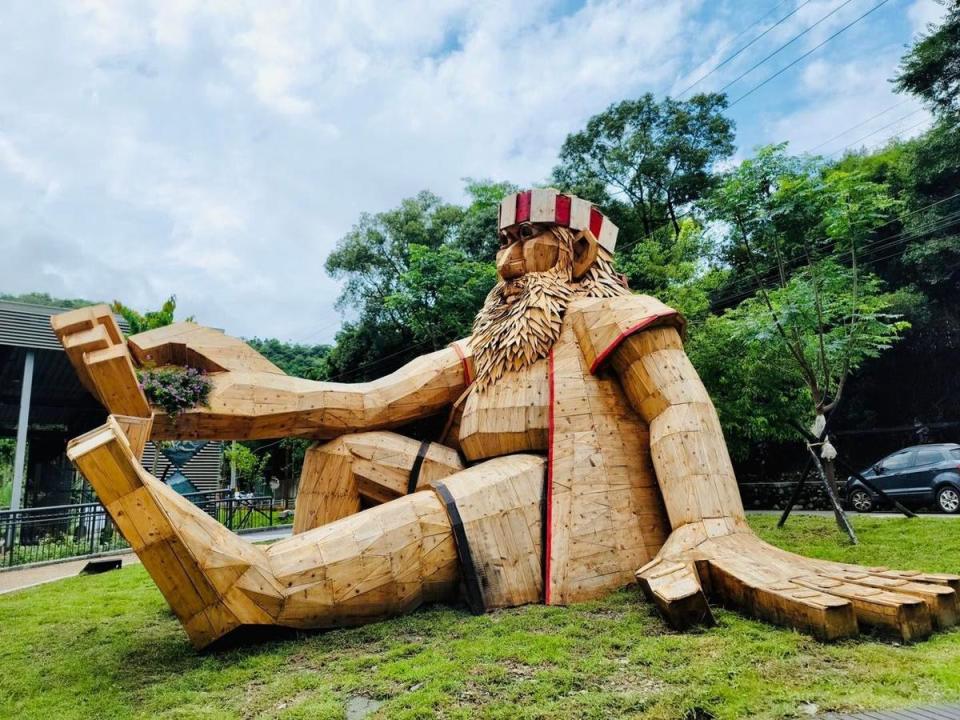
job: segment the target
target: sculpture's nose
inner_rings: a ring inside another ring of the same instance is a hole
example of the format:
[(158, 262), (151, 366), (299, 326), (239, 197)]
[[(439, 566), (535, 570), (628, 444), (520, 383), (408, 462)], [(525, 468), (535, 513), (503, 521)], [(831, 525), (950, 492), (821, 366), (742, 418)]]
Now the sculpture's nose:
[(522, 250), (522, 242), (518, 241), (508, 247), (501, 250), (497, 256), (497, 270), (498, 274), (502, 279), (507, 280), (514, 279), (522, 276), (525, 272), (525, 265)]

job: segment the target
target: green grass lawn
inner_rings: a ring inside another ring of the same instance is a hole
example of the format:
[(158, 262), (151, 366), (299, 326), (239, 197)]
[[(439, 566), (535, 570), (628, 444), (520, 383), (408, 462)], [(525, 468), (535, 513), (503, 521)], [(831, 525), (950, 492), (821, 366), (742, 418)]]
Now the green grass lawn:
[[(308, 634), (203, 654), (195, 653), (144, 570), (139, 566), (103, 575), (74, 578), (0, 598), (0, 716), (14, 718), (344, 718), (346, 705), (367, 698), (381, 702), (375, 718), (622, 718), (769, 718), (802, 716), (809, 703), (823, 711), (900, 706), (960, 699), (960, 630), (955, 629), (909, 647), (875, 637), (829, 645), (718, 609), (716, 628), (680, 634), (668, 630), (633, 588), (596, 602), (567, 608), (533, 606), (475, 617), (461, 608), (429, 607), (407, 617), (354, 629)], [(916, 520), (853, 518), (862, 544), (847, 547), (829, 518), (793, 517), (784, 531), (774, 530), (774, 516), (750, 519), (762, 537), (788, 549), (835, 560), (936, 571), (960, 571), (960, 522), (933, 518)]]

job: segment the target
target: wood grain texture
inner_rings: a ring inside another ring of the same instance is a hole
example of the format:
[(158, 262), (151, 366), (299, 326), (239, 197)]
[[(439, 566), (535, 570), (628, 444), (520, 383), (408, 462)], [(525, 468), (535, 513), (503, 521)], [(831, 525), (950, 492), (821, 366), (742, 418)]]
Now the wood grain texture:
[(632, 405), (650, 424), (651, 454), (673, 532), (656, 558), (636, 571), (642, 588), (671, 624), (679, 628), (712, 620), (706, 602), (708, 594), (722, 603), (762, 619), (803, 630), (825, 641), (857, 636), (861, 625), (871, 625), (907, 641), (925, 638), (936, 627), (951, 627), (958, 619), (957, 592), (947, 584), (930, 582), (917, 576), (891, 576), (869, 569), (810, 559), (780, 550), (760, 541), (747, 526), (732, 467), (715, 410), (692, 365), (682, 349), (676, 328), (655, 327), (621, 339), (610, 360)]
[[(346, 435), (324, 444), (315, 444), (306, 452), (297, 499), (294, 523), (294, 534), (306, 531), (360, 511), (362, 499), (371, 504), (379, 504), (407, 494), (410, 478), (422, 446), (421, 442), (395, 433), (380, 431)], [(455, 451), (438, 443), (430, 443), (425, 448), (416, 479), (416, 489), (427, 487), (435, 480), (446, 477), (463, 469), (463, 464)]]
[[(487, 314), (484, 337), (494, 338), (510, 362), (485, 361), (484, 382), (476, 381), (475, 338), (419, 358), (380, 380), (358, 384), (320, 383), (289, 377), (239, 340), (187, 322), (123, 339), (106, 305), (53, 317), (52, 325), (82, 380), (117, 418), (70, 443), (68, 454), (88, 480), (199, 648), (244, 624), (318, 628), (369, 622), (454, 596), (461, 584), (474, 590), (479, 608), (507, 607), (542, 599), (554, 604), (588, 600), (635, 580), (668, 621), (678, 628), (712, 621), (708, 598), (766, 620), (803, 630), (825, 640), (854, 636), (867, 624), (911, 642), (960, 621), (960, 576), (861, 567), (800, 557), (763, 543), (748, 529), (720, 423), (708, 394), (682, 348), (683, 318), (647, 296), (575, 297), (555, 267), (532, 322), (494, 327), (495, 312)], [(293, 537), (263, 550), (249, 545), (144, 471), (137, 460), (147, 438), (249, 439), (294, 436), (331, 440), (307, 451)], [(135, 379), (137, 363), (189, 365), (207, 370), (213, 385), (209, 406), (184, 413), (175, 421), (149, 407)], [(444, 413), (443, 443), (428, 444), (385, 430)], [(530, 337), (549, 342), (547, 356), (531, 351)], [(530, 258), (547, 264), (546, 248), (533, 244)], [(473, 465), (464, 469), (457, 447)]]

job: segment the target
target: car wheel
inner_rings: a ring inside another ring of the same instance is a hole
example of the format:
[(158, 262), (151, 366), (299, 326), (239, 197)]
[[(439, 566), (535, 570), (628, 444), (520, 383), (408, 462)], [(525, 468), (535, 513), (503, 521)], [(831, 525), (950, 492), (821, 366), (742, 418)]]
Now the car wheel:
[(940, 489), (937, 494), (937, 502), (940, 509), (944, 512), (950, 514), (957, 513), (960, 508), (960, 491), (951, 486), (947, 486)]
[(850, 493), (849, 500), (852, 507), (859, 513), (869, 512), (874, 509), (874, 502), (872, 497), (869, 493), (862, 489), (855, 489)]

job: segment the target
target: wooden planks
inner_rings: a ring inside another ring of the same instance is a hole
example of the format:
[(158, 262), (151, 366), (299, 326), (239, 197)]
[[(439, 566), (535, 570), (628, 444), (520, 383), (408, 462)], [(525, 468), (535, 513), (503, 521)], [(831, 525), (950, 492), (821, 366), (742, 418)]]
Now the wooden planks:
[(594, 598), (633, 581), (636, 569), (654, 557), (667, 537), (668, 527), (650, 457), (648, 428), (627, 404), (615, 378), (591, 376), (569, 321), (552, 351), (552, 384), (549, 505), (551, 513), (548, 548), (547, 603), (564, 604)]
[(371, 503), (383, 503), (406, 494), (410, 488), (411, 475), (416, 467), (415, 489), (426, 487), (434, 480), (446, 477), (464, 468), (456, 451), (436, 443), (422, 443), (395, 433), (379, 431), (346, 435), (325, 444), (312, 446), (306, 453), (299, 487), (293, 533), (299, 533), (358, 512), (361, 507), (361, 499)]
[(445, 492), (441, 493), (456, 510), (456, 521), (462, 525), (461, 557), (465, 573), (472, 572), (482, 609), (512, 607), (541, 601), (543, 584), (542, 553), (542, 506), (546, 464), (544, 458), (531, 455), (514, 455), (490, 460), (433, 484), (443, 486)]
[(869, 625), (908, 641), (923, 639), (936, 627), (952, 627), (960, 616), (955, 590), (942, 577), (930, 582), (918, 575), (901, 575), (810, 559), (781, 551), (760, 541), (747, 526), (731, 464), (715, 409), (680, 344), (677, 329), (661, 325), (620, 339), (609, 359), (633, 408), (650, 423), (651, 454), (673, 532), (656, 558), (636, 571), (642, 589), (671, 624), (679, 628), (711, 620), (705, 595), (759, 618), (803, 630), (825, 641), (857, 636), (861, 625)]

